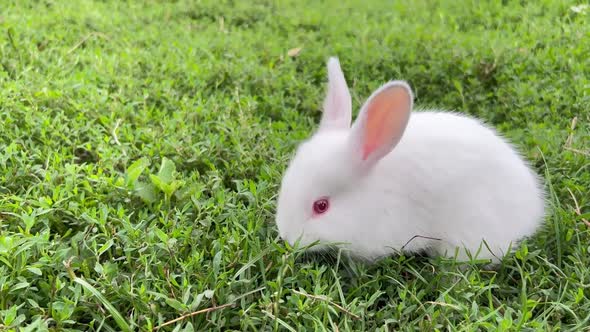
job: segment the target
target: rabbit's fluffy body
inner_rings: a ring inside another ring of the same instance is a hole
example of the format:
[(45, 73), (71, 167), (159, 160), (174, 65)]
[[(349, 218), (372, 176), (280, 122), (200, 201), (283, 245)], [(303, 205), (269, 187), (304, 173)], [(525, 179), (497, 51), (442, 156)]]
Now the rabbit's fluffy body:
[[(539, 178), (510, 144), (491, 128), (476, 119), (455, 113), (436, 111), (420, 111), (411, 113), (413, 95), (408, 85), (401, 81), (390, 82), (374, 93), (363, 107), (354, 125), (350, 128), (350, 104), (348, 91), (337, 60), (331, 59), (329, 65), (329, 88), (321, 128), (309, 139), (300, 145), (283, 178), (279, 195), (276, 220), (281, 237), (292, 244), (299, 239), (301, 246), (320, 241), (312, 250), (336, 243), (354, 256), (374, 259), (402, 250), (409, 252), (421, 251), (464, 259), (470, 256), (497, 262), (521, 239), (533, 234), (539, 227), (544, 216), (544, 195)], [(314, 213), (313, 202), (323, 197), (329, 200), (329, 209), (323, 214)], [(392, 112), (399, 114), (390, 119)]]

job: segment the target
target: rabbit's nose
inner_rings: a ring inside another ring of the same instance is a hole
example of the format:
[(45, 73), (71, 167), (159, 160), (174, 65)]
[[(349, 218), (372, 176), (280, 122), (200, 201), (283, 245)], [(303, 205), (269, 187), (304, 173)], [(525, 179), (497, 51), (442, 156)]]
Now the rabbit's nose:
[(281, 232), (279, 235), (282, 241), (286, 242), (290, 242), (286, 233), (287, 232)]
[(290, 237), (288, 232), (280, 232), (279, 235), (282, 241), (288, 243), (289, 245), (293, 245), (292, 237), (291, 236)]

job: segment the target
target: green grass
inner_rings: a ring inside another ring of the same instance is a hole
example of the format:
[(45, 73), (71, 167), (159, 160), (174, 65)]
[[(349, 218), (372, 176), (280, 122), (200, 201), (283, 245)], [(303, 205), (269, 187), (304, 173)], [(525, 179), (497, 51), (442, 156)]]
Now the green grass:
[[(225, 330), (269, 331), (346, 330), (580, 331), (590, 326), (590, 228), (582, 220), (590, 218), (590, 11), (576, 14), (571, 8), (577, 1), (413, 1), (274, 1), (108, 1), (5, 0), (0, 7), (0, 330), (145, 331), (192, 312), (199, 312), (164, 327), (160, 331)], [(484, 118), (515, 142), (547, 182), (551, 208), (545, 228), (494, 272), (475, 265), (465, 269), (443, 259), (395, 256), (371, 266), (345, 260), (307, 260), (279, 240), (273, 218), (280, 177), (297, 143), (316, 128), (325, 87), (325, 62), (331, 54), (339, 57), (350, 85), (356, 110), (373, 89), (389, 79), (406, 79), (414, 86), (418, 106), (452, 109)], [(296, 57), (287, 56), (289, 49), (302, 48)]]

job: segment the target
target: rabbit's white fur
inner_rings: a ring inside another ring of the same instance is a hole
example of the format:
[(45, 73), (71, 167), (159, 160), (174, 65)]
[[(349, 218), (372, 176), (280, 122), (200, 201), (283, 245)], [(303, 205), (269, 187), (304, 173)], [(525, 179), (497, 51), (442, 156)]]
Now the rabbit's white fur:
[[(493, 130), (476, 119), (455, 113), (432, 111), (421, 111), (410, 114), (413, 96), (410, 88), (405, 82), (393, 81), (381, 87), (366, 102), (352, 127), (350, 95), (337, 59), (331, 58), (328, 63), (329, 86), (320, 128), (311, 138), (300, 145), (283, 178), (278, 200), (276, 221), (281, 237), (292, 244), (299, 239), (302, 246), (319, 240), (320, 245), (311, 248), (317, 249), (335, 243), (356, 256), (373, 259), (401, 250), (412, 252), (425, 250), (431, 253), (466, 259), (470, 256), (497, 262), (522, 238), (532, 235), (541, 224), (545, 214), (544, 195), (539, 179), (517, 152)], [(384, 143), (363, 159), (360, 152), (368, 134), (361, 129), (367, 126), (368, 109), (393, 108), (379, 113), (387, 116), (397, 112), (390, 120), (379, 118), (384, 125), (373, 127), (394, 126), (382, 130), (388, 139), (376, 140)], [(327, 212), (313, 217), (313, 202), (321, 197), (329, 197), (330, 206)]]

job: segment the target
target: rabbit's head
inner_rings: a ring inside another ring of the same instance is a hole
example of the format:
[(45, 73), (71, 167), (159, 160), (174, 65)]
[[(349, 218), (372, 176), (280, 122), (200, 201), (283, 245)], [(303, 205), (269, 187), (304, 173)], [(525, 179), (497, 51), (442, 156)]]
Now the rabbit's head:
[(371, 220), (380, 210), (378, 204), (383, 200), (372, 196), (376, 192), (368, 188), (371, 184), (364, 180), (379, 161), (391, 151), (401, 139), (409, 120), (413, 104), (413, 95), (410, 86), (402, 81), (392, 81), (382, 86), (371, 95), (362, 107), (356, 120), (351, 127), (352, 110), (350, 94), (337, 58), (331, 58), (328, 62), (328, 84), (327, 95), (324, 102), (322, 119), (318, 129), (309, 139), (300, 144), (283, 177), (278, 199), (276, 221), (280, 236), (293, 245), (298, 239), (303, 247), (319, 240), (319, 248), (331, 243), (352, 244), (371, 240), (372, 233), (381, 231), (372, 227)]

